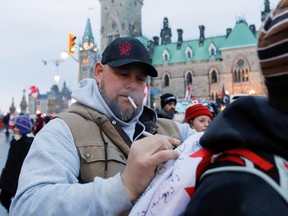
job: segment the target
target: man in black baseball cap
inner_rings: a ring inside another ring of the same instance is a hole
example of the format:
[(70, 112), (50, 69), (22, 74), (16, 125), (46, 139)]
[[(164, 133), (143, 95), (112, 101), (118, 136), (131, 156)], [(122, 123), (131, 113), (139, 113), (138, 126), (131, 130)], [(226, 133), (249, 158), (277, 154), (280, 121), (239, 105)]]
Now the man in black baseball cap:
[[(11, 215), (43, 215), (43, 209), (49, 209), (51, 215), (127, 215), (136, 201), (154, 177), (157, 166), (168, 160), (178, 158), (178, 153), (172, 149), (189, 136), (195, 133), (187, 124), (177, 124), (173, 121), (166, 119), (157, 119), (156, 113), (151, 109), (143, 105), (144, 92), (148, 75), (156, 77), (158, 71), (151, 65), (149, 54), (141, 42), (134, 38), (124, 37), (112, 41), (103, 52), (102, 61), (95, 64), (94, 79), (88, 78), (81, 80), (79, 87), (72, 92), (72, 96), (77, 102), (70, 105), (67, 111), (59, 114), (37, 134), (38, 139), (33, 143), (32, 152), (25, 159), (19, 180), (19, 186), (11, 207)], [(69, 199), (64, 204), (58, 198), (63, 196), (63, 190)], [(34, 208), (36, 202), (44, 199), (48, 201)], [(49, 190), (42, 190), (43, 186)], [(67, 191), (67, 187), (72, 189)], [(93, 205), (88, 204), (93, 201)]]
[(144, 46), (138, 39), (130, 37), (121, 37), (123, 38), (118, 38), (111, 42), (105, 49), (102, 54), (102, 58), (101, 63), (103, 64), (107, 64), (111, 67), (121, 67), (128, 64), (133, 63), (142, 63), (145, 68), (147, 76), (148, 75), (152, 77), (157, 77), (158, 74), (156, 70), (151, 64), (151, 60), (149, 54), (147, 50)]

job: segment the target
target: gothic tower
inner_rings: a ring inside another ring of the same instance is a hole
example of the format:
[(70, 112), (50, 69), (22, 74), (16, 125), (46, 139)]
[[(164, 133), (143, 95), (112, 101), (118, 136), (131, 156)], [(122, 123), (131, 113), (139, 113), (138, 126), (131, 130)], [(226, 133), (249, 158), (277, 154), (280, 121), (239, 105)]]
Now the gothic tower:
[(20, 105), (21, 113), (26, 113), (27, 111), (27, 103), (25, 95), (25, 90), (23, 90), (23, 95)]
[(135, 36), (142, 36), (141, 26), (142, 24), (142, 14), (141, 12), (144, 0), (99, 0), (101, 7), (101, 31), (100, 29), (101, 37), (101, 51), (113, 40), (118, 37)]
[(163, 20), (163, 28), (161, 30), (160, 34), (161, 40), (161, 42), (162, 46), (164, 44), (170, 44), (171, 42), (172, 33), (171, 32), (171, 28), (169, 26), (169, 22), (167, 17), (166, 16)]
[(94, 68), (95, 64), (100, 58), (99, 52), (96, 45), (94, 41), (94, 37), (92, 31), (90, 20), (89, 17), (87, 20), (85, 29), (84, 34), (82, 38), (82, 42), (79, 46), (79, 68), (78, 81), (79, 81), (85, 78), (94, 78)]
[(261, 12), (261, 21), (263, 22), (265, 19), (269, 14), (271, 10), (270, 8), (270, 4), (269, 0), (264, 0), (264, 11)]

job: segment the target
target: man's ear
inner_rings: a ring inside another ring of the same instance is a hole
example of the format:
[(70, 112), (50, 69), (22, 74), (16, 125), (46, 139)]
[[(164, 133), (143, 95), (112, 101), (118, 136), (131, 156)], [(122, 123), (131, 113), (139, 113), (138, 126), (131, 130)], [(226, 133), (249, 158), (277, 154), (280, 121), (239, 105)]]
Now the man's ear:
[(103, 72), (103, 65), (99, 62), (97, 62), (95, 66), (94, 75), (94, 77), (97, 83), (99, 83), (101, 81)]

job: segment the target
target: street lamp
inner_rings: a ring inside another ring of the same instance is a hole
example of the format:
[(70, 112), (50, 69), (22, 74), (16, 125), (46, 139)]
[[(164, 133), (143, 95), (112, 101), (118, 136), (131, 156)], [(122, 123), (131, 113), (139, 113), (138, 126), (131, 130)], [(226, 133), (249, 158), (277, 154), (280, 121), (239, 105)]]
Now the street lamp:
[(56, 73), (54, 77), (54, 82), (55, 80), (56, 85), (59, 85), (60, 80), (60, 76), (59, 73), (58, 68), (61, 62), (62, 64), (63, 60), (59, 59), (56, 59), (52, 61), (55, 63), (56, 69)]
[(59, 85), (60, 81), (60, 77), (57, 73), (54, 77), (54, 80), (57, 85)]
[(63, 50), (60, 55), (62, 59), (67, 59), (68, 57), (69, 56), (73, 58), (73, 60), (75, 60), (78, 64), (79, 62), (79, 60), (74, 57), (74, 56), (69, 54), (66, 50)]
[(62, 59), (67, 59), (69, 55), (66, 51), (62, 51), (60, 55)]

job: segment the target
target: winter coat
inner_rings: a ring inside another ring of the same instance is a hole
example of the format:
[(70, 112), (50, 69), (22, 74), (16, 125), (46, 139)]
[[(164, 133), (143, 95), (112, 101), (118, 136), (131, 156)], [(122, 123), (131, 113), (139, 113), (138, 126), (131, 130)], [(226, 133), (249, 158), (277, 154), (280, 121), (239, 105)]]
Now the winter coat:
[(26, 135), (22, 135), (21, 139), (17, 141), (13, 138), (10, 143), (10, 148), (8, 154), (6, 163), (4, 168), (3, 169), (0, 180), (0, 188), (4, 190), (8, 191), (12, 194), (15, 195), (17, 188), (18, 184), (18, 180), (23, 162), (26, 156), (27, 155), (33, 140), (33, 137), (27, 137)]

